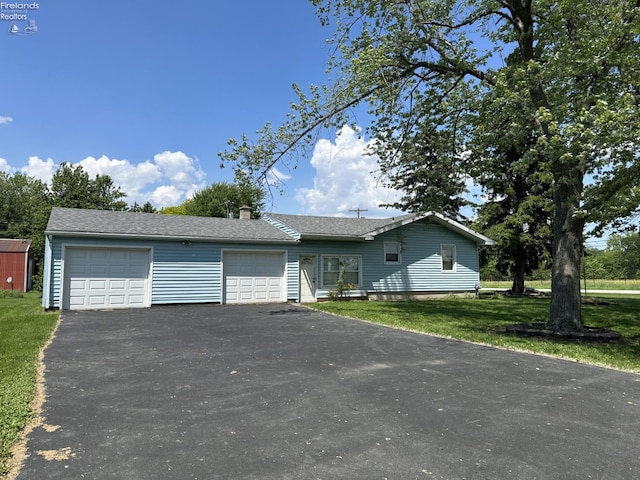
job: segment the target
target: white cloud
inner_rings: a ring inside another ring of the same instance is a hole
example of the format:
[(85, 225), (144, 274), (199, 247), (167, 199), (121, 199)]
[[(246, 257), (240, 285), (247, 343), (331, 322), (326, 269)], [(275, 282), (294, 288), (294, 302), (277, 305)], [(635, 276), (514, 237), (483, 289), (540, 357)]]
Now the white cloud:
[(358, 136), (358, 132), (348, 126), (345, 126), (339, 131), (334, 144), (329, 140), (321, 139), (316, 144), (310, 164), (316, 169), (313, 188), (301, 188), (297, 190), (296, 199), (306, 214), (338, 216), (355, 216), (354, 209), (368, 210), (361, 215), (368, 217), (386, 217), (399, 214), (398, 210), (383, 208), (379, 205), (393, 203), (401, 197), (400, 192), (385, 187), (378, 174), (377, 157), (365, 154), (369, 143)]
[(156, 188), (153, 192), (148, 195), (152, 203), (154, 203), (157, 207), (162, 208), (168, 206), (172, 206), (180, 204), (184, 198), (184, 192), (173, 185), (164, 185)]
[(127, 160), (110, 159), (104, 155), (97, 159), (90, 156), (79, 162), (79, 163), (91, 178), (100, 175), (109, 175), (112, 179), (115, 185), (119, 186), (122, 191), (127, 194), (130, 203), (136, 202), (143, 203), (147, 201), (145, 187), (158, 181), (163, 177), (158, 166), (148, 160), (140, 163), (134, 164)]
[(28, 176), (33, 177), (49, 185), (51, 184), (52, 177), (57, 167), (52, 159), (43, 160), (36, 156), (30, 156), (28, 160), (28, 165), (19, 169)]
[[(125, 200), (130, 204), (136, 202), (140, 204), (150, 201), (157, 207), (181, 204), (184, 199), (189, 198), (198, 190), (206, 187), (206, 174), (201, 168), (197, 159), (188, 156), (182, 152), (165, 151), (154, 156), (152, 160), (135, 163), (130, 161), (111, 158), (103, 155), (98, 158), (89, 156), (77, 162), (68, 162), (72, 165), (80, 165), (92, 178), (98, 175), (109, 175), (113, 181), (127, 196)], [(11, 173), (18, 170), (50, 185), (53, 175), (59, 166), (50, 158), (43, 160), (36, 156), (30, 156), (27, 165), (18, 169), (13, 167), (4, 159), (0, 157), (0, 171)]]
[(203, 189), (206, 185), (206, 174), (201, 168), (197, 159), (188, 156), (181, 151), (175, 152), (165, 151), (154, 156), (154, 161), (161, 173), (163, 178), (169, 180), (172, 186), (183, 193), (184, 198), (190, 198), (194, 195), (196, 191)]
[(266, 183), (272, 186), (279, 185), (283, 182), (292, 178), (292, 175), (283, 172), (272, 166), (267, 172), (266, 177)]
[(0, 116), (0, 125), (6, 125), (12, 122), (13, 120), (13, 118), (9, 116)]
[(11, 174), (15, 169), (9, 165), (6, 159), (0, 157), (0, 172), (5, 172)]

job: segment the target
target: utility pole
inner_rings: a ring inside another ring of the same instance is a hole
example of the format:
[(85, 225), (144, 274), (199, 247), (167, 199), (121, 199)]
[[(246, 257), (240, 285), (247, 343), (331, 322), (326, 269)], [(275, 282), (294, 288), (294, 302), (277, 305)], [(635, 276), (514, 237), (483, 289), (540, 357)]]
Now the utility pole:
[(357, 218), (360, 218), (360, 213), (368, 211), (367, 209), (361, 209), (358, 207), (359, 208), (348, 210), (351, 212), (357, 212)]

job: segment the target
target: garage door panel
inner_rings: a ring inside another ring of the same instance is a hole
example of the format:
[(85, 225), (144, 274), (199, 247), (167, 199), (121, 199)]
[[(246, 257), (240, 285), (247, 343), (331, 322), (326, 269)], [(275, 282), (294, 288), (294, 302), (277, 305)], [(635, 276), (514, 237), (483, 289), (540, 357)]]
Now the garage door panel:
[(79, 279), (72, 279), (70, 282), (70, 288), (73, 289), (84, 289), (87, 282), (85, 280)]
[(144, 295), (130, 295), (129, 298), (129, 304), (132, 305), (144, 305), (144, 301), (145, 297)]
[(84, 306), (86, 303), (88, 299), (85, 297), (71, 297), (70, 302), (71, 308), (73, 308), (73, 306)]
[(148, 289), (150, 264), (149, 250), (136, 249), (90, 248), (71, 247), (66, 249), (65, 258), (65, 287), (63, 308), (75, 309), (92, 308), (112, 308), (141, 307), (150, 305)]
[(130, 290), (137, 289), (144, 289), (146, 285), (144, 280), (130, 280), (129, 283), (129, 288)]
[(111, 279), (108, 283), (108, 287), (110, 291), (117, 290), (124, 290), (126, 286), (126, 281), (123, 279), (119, 279), (115, 280)]
[(84, 287), (81, 288), (84, 289), (88, 284), (88, 289), (93, 291), (98, 290), (103, 290), (106, 288), (107, 284), (106, 280), (105, 280), (99, 279), (101, 280), (89, 280), (88, 282), (84, 282)]
[(224, 267), (225, 303), (234, 303), (280, 302), (284, 300), (283, 286), (284, 268), (284, 255), (280, 252), (275, 253), (267, 252), (226, 252), (223, 257)]
[[(88, 297), (89, 301), (88, 304), (92, 306), (103, 306), (106, 302), (106, 296), (102, 295), (91, 295)], [(84, 302), (81, 304), (86, 305)]]
[(109, 303), (113, 306), (120, 306), (125, 304), (125, 296), (123, 295), (110, 295), (109, 298)]

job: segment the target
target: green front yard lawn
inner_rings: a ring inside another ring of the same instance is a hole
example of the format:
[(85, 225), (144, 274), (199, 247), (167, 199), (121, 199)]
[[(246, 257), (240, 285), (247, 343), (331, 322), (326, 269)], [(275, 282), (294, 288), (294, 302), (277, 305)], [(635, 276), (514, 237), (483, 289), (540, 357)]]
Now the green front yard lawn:
[[(640, 279), (618, 280), (594, 279), (586, 279), (587, 294), (591, 290), (640, 290)], [(482, 288), (510, 289), (512, 285), (512, 281), (481, 281)], [(527, 280), (524, 285), (529, 288), (540, 289), (551, 289), (551, 280)], [(584, 291), (585, 285), (584, 280), (581, 280), (581, 291)]]
[(625, 336), (619, 343), (586, 343), (517, 337), (496, 333), (507, 325), (545, 320), (549, 306), (549, 298), (507, 297), (496, 295), (491, 297), (469, 298), (453, 297), (435, 300), (390, 302), (342, 301), (308, 304), (311, 308), (393, 327), (512, 349), (556, 356), (587, 363), (631, 371), (640, 372), (640, 296), (611, 296), (606, 298), (613, 303), (608, 305), (583, 305), (583, 316), (585, 325), (615, 330)]
[(58, 313), (44, 312), (41, 306), (39, 293), (31, 292), (27, 294), (0, 291), (0, 477), (6, 473), (12, 445), (17, 441), (20, 432), (34, 415), (31, 405), (36, 392), (36, 380), (39, 352), (49, 339), (57, 321)]

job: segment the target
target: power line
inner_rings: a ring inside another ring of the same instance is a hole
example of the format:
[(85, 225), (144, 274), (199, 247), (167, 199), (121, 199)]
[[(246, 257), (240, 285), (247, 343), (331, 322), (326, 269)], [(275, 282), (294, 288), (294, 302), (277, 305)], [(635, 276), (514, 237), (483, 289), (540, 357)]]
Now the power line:
[(348, 211), (353, 212), (357, 212), (357, 218), (360, 218), (360, 213), (362, 212), (366, 212), (369, 210), (367, 209), (361, 209), (358, 207), (355, 209), (351, 209)]

